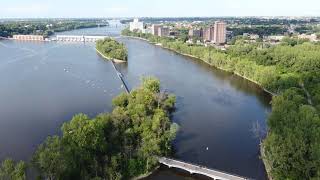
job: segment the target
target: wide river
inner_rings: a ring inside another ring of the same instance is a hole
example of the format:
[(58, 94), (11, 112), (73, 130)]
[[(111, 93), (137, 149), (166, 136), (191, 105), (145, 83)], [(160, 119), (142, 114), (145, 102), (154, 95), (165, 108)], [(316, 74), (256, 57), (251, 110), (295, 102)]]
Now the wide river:
[[(257, 179), (265, 179), (265, 172), (263, 164), (259, 157), (259, 140), (253, 133), (253, 124), (259, 122), (265, 129), (267, 116), (270, 111), (270, 97), (253, 83), (228, 73), (216, 69), (198, 60), (182, 56), (140, 40), (125, 38), (118, 38), (127, 46), (129, 53), (129, 60), (127, 64), (117, 64), (118, 68), (121, 72), (130, 88), (136, 87), (139, 83), (142, 76), (155, 76), (161, 80), (162, 88), (177, 95), (177, 108), (172, 120), (180, 125), (180, 130), (174, 143), (175, 153), (175, 158), (235, 174)], [(29, 160), (38, 145), (49, 135), (59, 134), (62, 123), (71, 119), (74, 114), (82, 112), (92, 116), (102, 112), (112, 111), (111, 100), (123, 90), (110, 62), (102, 59), (95, 51), (93, 43), (31, 42), (24, 42), (1, 40), (0, 45), (0, 161), (7, 157), (11, 157), (17, 160)], [(146, 179), (208, 179), (202, 176), (193, 176), (183, 171), (163, 167)], [(104, 34), (112, 36), (119, 36), (120, 28), (109, 28), (105, 27), (71, 31), (60, 34)]]

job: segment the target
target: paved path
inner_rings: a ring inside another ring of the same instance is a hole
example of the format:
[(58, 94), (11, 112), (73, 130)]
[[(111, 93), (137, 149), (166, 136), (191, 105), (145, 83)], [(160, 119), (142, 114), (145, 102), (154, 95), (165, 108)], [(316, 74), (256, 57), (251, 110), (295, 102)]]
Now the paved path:
[(169, 167), (169, 168), (173, 167), (185, 170), (191, 173), (192, 174), (199, 174), (207, 176), (216, 180), (247, 180), (250, 178), (247, 178), (219, 171), (196, 165), (189, 163), (184, 162), (177, 160), (162, 157), (160, 158), (159, 159), (159, 163), (163, 164)]
[(304, 83), (300, 83), (301, 88), (302, 88), (305, 93), (306, 94), (309, 105), (313, 105), (312, 99), (310, 94), (306, 88), (305, 89)]
[(123, 87), (124, 87), (127, 94), (130, 94), (130, 91), (123, 78), (123, 75), (119, 72), (115, 66), (114, 62), (112, 61), (111, 60), (112, 65), (116, 72), (118, 77), (121, 81), (123, 85)]

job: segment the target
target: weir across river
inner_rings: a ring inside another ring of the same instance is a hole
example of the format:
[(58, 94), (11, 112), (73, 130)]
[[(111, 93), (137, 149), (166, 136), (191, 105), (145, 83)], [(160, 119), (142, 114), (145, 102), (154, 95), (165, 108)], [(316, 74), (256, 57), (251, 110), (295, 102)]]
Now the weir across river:
[(110, 36), (87, 36), (81, 35), (83, 36), (75, 35), (57, 35), (56, 37), (51, 40), (57, 41), (72, 42), (95, 42), (102, 39), (109, 37)]

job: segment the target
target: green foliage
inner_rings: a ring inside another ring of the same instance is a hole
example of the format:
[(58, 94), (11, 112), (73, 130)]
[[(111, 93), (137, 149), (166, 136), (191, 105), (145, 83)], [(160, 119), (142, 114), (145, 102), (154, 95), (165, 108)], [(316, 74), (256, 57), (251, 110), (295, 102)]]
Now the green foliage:
[(86, 28), (99, 27), (98, 23), (101, 26), (106, 26), (106, 23), (92, 21), (80, 20), (63, 20), (59, 19), (61, 20), (47, 20), (19, 21), (15, 21), (3, 23), (0, 24), (0, 36), (5, 37), (10, 37), (17, 34), (27, 34), (42, 35), (46, 37), (50, 36), (51, 35), (55, 32), (69, 31), (70, 30)]
[(309, 40), (307, 39), (293, 38), (289, 37), (285, 37), (284, 39), (283, 37), (282, 44), (290, 46), (294, 46), (305, 43), (305, 42), (309, 42)]
[[(271, 167), (271, 174), (273, 178), (277, 180), (288, 179), (320, 179), (320, 117), (319, 119), (320, 105), (320, 44), (308, 42), (304, 39), (290, 38), (285, 38), (280, 45), (272, 46), (262, 42), (252, 43), (247, 41), (242, 37), (236, 37), (232, 43), (233, 45), (226, 51), (222, 51), (209, 47), (189, 45), (178, 39), (168, 39), (130, 32), (129, 36), (137, 36), (147, 39), (153, 43), (161, 43), (163, 46), (179, 53), (190, 55), (198, 58), (213, 66), (232, 72), (248, 79), (258, 84), (276, 94), (272, 102), (272, 112), (268, 120), (269, 130), (269, 134), (263, 144), (265, 154), (264, 159)], [(161, 107), (165, 107), (167, 102), (170, 106), (170, 98), (169, 97)]]
[(269, 22), (268, 25), (257, 26), (253, 26), (247, 27), (249, 26), (243, 27), (239, 26), (235, 27), (229, 27), (228, 29), (229, 31), (233, 31), (233, 34), (236, 36), (242, 35), (245, 33), (253, 34), (257, 34), (262, 37), (263, 36), (275, 35), (279, 34), (283, 34), (288, 31), (287, 30), (285, 27), (281, 26), (275, 26), (277, 25), (271, 26), (270, 26)]
[(21, 161), (17, 163), (16, 163), (11, 159), (7, 159), (3, 161), (0, 167), (0, 179), (3, 180), (26, 180), (26, 169), (27, 167), (25, 163)]
[(305, 179), (320, 178), (320, 148), (319, 150), (320, 144), (320, 119), (319, 114), (315, 108), (307, 104), (304, 96), (302, 90), (293, 89), (289, 89), (282, 95), (274, 98), (273, 103), (273, 111), (269, 119), (268, 123), (270, 130), (269, 134), (264, 143), (267, 162), (269, 162), (271, 167), (271, 173), (274, 179)]
[(145, 89), (150, 91), (154, 93), (159, 93), (160, 91), (160, 81), (157, 79), (150, 77), (144, 77), (143, 79), (142, 77), (143, 87), (145, 87)]
[(127, 61), (128, 55), (127, 49), (123, 43), (120, 43), (113, 39), (109, 38), (105, 38), (104, 40), (100, 40), (96, 42), (96, 46), (97, 50), (107, 57), (113, 59), (115, 59)]
[(160, 91), (160, 81), (154, 78), (149, 77), (142, 79), (142, 86), (134, 90), (129, 94), (121, 94), (113, 100), (114, 109), (112, 113), (100, 114), (94, 118), (90, 118), (83, 114), (75, 115), (70, 122), (63, 123), (62, 129), (62, 137), (49, 137), (38, 149), (34, 155), (33, 164), (39, 171), (42, 178), (47, 179), (128, 179), (150, 171), (158, 164), (156, 157), (169, 155), (171, 152), (171, 141), (173, 140), (178, 129), (178, 125), (171, 123), (169, 118), (175, 103), (175, 96)]

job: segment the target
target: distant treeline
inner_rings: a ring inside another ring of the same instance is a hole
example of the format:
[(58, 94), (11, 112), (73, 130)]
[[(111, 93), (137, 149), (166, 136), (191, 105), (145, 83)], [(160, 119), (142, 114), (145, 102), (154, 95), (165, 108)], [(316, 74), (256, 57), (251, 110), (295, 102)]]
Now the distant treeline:
[(16, 21), (8, 22), (1, 24), (0, 25), (0, 36), (5, 37), (11, 37), (16, 34), (25, 34), (42, 35), (46, 37), (51, 35), (55, 32), (67, 31), (76, 29), (89, 28), (101, 26), (106, 26), (109, 24), (106, 22), (102, 22), (80, 21), (70, 21), (64, 20), (66, 21)]
[(245, 33), (254, 34), (258, 34), (260, 37), (274, 35), (283, 35), (286, 31), (287, 33), (287, 28), (286, 28), (282, 26), (256, 26), (252, 27), (228, 27), (227, 29), (228, 31), (232, 31), (234, 33), (231, 35), (236, 36), (242, 35)]
[(123, 34), (129, 36), (140, 37), (148, 40), (152, 43), (161, 43), (163, 47), (168, 48), (182, 54), (191, 55), (200, 59), (215, 67), (231, 72), (248, 79), (260, 85), (275, 95), (272, 101), (272, 112), (268, 120), (268, 134), (262, 144), (263, 158), (270, 176), (275, 180), (292, 179), (320, 179), (320, 86), (320, 43), (312, 43), (305, 40), (294, 38), (285, 38), (280, 45), (272, 46), (263, 42), (251, 43), (240, 38), (227, 51), (222, 51), (214, 48), (188, 44), (178, 39), (154, 36), (150, 34), (135, 33), (124, 29)]
[[(147, 23), (151, 23), (172, 22), (188, 22), (201, 21), (205, 23), (211, 23), (215, 21), (224, 21), (230, 24), (237, 23), (237, 24), (246, 25), (262, 25), (266, 26), (273, 25), (289, 25), (293, 24), (295, 25), (310, 24), (315, 24), (320, 22), (320, 18), (304, 19), (291, 19), (277, 18), (269, 19), (250, 17), (252, 18), (246, 17), (248, 18), (227, 17), (190, 17), (168, 18), (165, 17), (161, 18), (150, 18), (144, 17), (146, 18), (141, 18), (141, 20)], [(133, 19), (128, 19), (124, 20), (121, 20), (122, 23), (128, 23), (133, 21)]]

